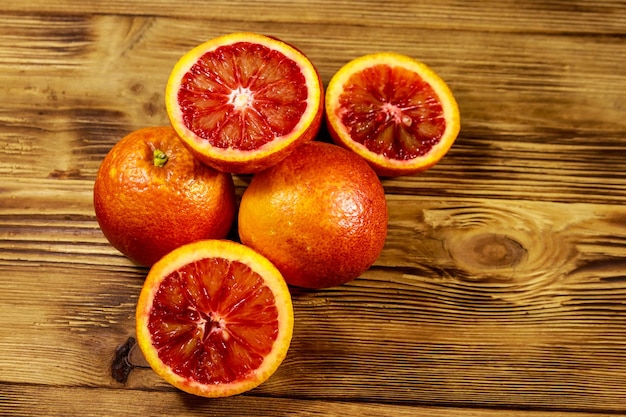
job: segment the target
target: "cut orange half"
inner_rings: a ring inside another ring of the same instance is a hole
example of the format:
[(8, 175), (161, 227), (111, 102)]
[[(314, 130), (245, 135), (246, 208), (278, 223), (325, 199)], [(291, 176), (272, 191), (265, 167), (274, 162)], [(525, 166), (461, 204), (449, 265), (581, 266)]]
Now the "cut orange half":
[(432, 167), (446, 154), (454, 142), (460, 130), (460, 117), (457, 103), (448, 85), (426, 65), (410, 57), (396, 53), (387, 52), (367, 55), (355, 59), (346, 64), (333, 76), (328, 85), (325, 98), (326, 118), (330, 133), (335, 142), (355, 152), (365, 158), (380, 176), (394, 176), (414, 174)]
[(213, 39), (198, 46), (182, 56), (171, 72), (166, 89), (166, 109), (172, 125), (183, 141), (202, 162), (219, 170), (234, 173), (254, 173), (273, 165), (288, 155), (299, 143), (313, 139), (319, 130), (323, 114), (323, 88), (318, 72), (310, 60), (297, 49), (275, 38), (253, 33), (233, 33)]
[(202, 240), (182, 246), (166, 255), (151, 268), (139, 296), (136, 314), (138, 343), (147, 361), (155, 372), (172, 385), (186, 392), (205, 397), (221, 397), (239, 394), (260, 385), (273, 374), (286, 356), (293, 332), (293, 310), (289, 290), (279, 271), (264, 257), (242, 244), (224, 240)]

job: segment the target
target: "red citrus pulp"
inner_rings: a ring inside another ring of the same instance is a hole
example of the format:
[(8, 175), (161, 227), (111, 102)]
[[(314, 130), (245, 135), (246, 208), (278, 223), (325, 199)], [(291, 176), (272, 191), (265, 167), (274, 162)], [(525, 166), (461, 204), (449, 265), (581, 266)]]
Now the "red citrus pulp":
[(253, 33), (232, 33), (208, 41), (194, 48), (181, 58), (171, 72), (166, 89), (166, 106), (170, 121), (184, 142), (201, 161), (221, 171), (236, 173), (253, 173), (269, 167), (282, 159), (300, 143), (313, 139), (318, 132), (323, 114), (323, 89), (317, 70), (308, 58), (297, 49), (275, 38)]
[(454, 142), (460, 130), (460, 117), (457, 103), (449, 87), (437, 74), (424, 64), (404, 55), (393, 53), (377, 53), (357, 58), (344, 65), (330, 80), (326, 93), (326, 118), (330, 133), (335, 142), (355, 152), (364, 158), (380, 176), (393, 176), (415, 174), (433, 166), (446, 154)]
[(242, 244), (224, 240), (202, 240), (178, 248), (164, 257), (151, 268), (140, 293), (136, 314), (138, 343), (147, 361), (155, 372), (175, 387), (192, 394), (209, 397), (220, 397), (238, 394), (256, 387), (268, 379), (276, 370), (286, 356), (293, 332), (293, 307), (287, 286), (279, 271), (264, 257)]

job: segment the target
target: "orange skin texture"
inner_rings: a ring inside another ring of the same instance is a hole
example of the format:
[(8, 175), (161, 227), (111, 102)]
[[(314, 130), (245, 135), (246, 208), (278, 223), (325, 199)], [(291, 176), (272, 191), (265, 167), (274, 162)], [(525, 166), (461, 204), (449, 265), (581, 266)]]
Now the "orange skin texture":
[(280, 270), (289, 285), (307, 288), (326, 288), (346, 283), (358, 277), (375, 262), (383, 248), (387, 232), (388, 214), (384, 191), (379, 178), (368, 164), (359, 156), (334, 144), (312, 141), (301, 145), (280, 163), (254, 176), (242, 197), (240, 206), (238, 224), (241, 241), (267, 257)]
[[(230, 174), (220, 172), (204, 165), (192, 156), (170, 126), (141, 128), (129, 134), (118, 142), (105, 157), (98, 172), (94, 187), (94, 208), (100, 228), (111, 245), (139, 265), (150, 266), (170, 251), (184, 244), (201, 239), (225, 238), (232, 227), (236, 210), (236, 198), (233, 180)], [(163, 151), (169, 158), (163, 167), (155, 166), (153, 153), (156, 148)]]

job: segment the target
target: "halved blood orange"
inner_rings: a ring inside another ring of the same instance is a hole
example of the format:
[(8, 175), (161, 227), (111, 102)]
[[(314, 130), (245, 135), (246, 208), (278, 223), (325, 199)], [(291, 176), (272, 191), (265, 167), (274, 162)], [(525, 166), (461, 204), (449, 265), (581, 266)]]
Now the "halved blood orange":
[(415, 174), (433, 166), (446, 154), (454, 142), (460, 130), (460, 117), (457, 103), (448, 85), (432, 70), (424, 64), (406, 55), (388, 52), (362, 56), (347, 63), (332, 77), (327, 87), (325, 101), (327, 122), (331, 136), (335, 142), (354, 151), (366, 159), (380, 176), (394, 176)]
[(281, 274), (266, 258), (242, 244), (225, 240), (202, 240), (176, 248), (151, 267), (139, 297), (136, 314), (138, 343), (147, 361), (156, 373), (174, 386), (186, 392), (207, 397), (222, 397), (242, 393), (258, 386), (272, 375), (285, 358), (293, 333), (293, 309), (289, 290)]
[(165, 94), (167, 112), (174, 129), (199, 160), (219, 170), (234, 173), (254, 173), (273, 165), (288, 155), (299, 143), (313, 139), (319, 130), (323, 114), (323, 88), (318, 72), (310, 60), (297, 49), (275, 38), (253, 33), (233, 33), (207, 41), (183, 55), (171, 72)]

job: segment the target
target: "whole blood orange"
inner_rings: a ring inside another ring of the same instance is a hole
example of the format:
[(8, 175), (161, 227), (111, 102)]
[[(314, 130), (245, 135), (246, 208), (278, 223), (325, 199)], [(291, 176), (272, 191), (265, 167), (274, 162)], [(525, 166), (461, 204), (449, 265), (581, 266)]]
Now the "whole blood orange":
[(101, 164), (95, 181), (93, 193), (95, 213), (102, 232), (114, 247), (140, 265), (149, 266), (176, 247), (200, 239), (225, 238), (233, 225), (236, 208), (236, 198), (233, 180), (230, 174), (220, 172), (204, 165), (193, 156), (181, 142), (173, 129), (168, 126), (144, 128), (130, 133), (114, 145)]
[(265, 258), (246, 246), (228, 240), (202, 240), (179, 247), (154, 264), (149, 272), (139, 296), (136, 313), (136, 326), (138, 343), (147, 361), (156, 373), (174, 386), (186, 392), (207, 397), (220, 397), (238, 394), (260, 385), (272, 375), (285, 358), (292, 337), (294, 317), (289, 290), (279, 271)]
[(317, 70), (308, 58), (295, 48), (275, 38), (253, 33), (233, 33), (207, 41), (183, 55), (171, 72), (166, 89), (166, 107), (171, 123), (187, 146), (203, 162), (222, 171), (236, 173), (251, 173), (260, 171), (278, 162), (300, 143), (313, 139), (318, 132), (323, 115), (323, 88)]
[(242, 198), (239, 211), (238, 228), (241, 241), (267, 257), (281, 272), (288, 283), (295, 286), (311, 288), (322, 288), (343, 284), (356, 278), (370, 267), (381, 253), (386, 237), (388, 216), (384, 190), (378, 177), (365, 161), (356, 154), (333, 144), (313, 141), (301, 145), (286, 158), (273, 167), (254, 175)]
[(433, 166), (446, 154), (454, 142), (460, 130), (460, 117), (457, 103), (447, 84), (426, 65), (407, 56), (395, 53), (377, 53), (356, 58), (345, 65), (331, 78), (326, 91), (326, 120), (333, 140), (365, 158), (380, 176), (394, 176), (414, 174)]

